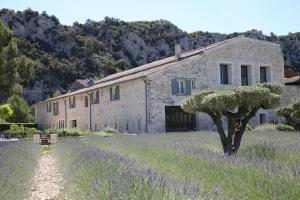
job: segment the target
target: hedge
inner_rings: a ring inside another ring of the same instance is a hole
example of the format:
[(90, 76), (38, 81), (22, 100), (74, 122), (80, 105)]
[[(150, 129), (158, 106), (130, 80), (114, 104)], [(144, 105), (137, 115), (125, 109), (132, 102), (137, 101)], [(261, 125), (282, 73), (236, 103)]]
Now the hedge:
[(21, 126), (21, 125), (27, 128), (36, 128), (37, 130), (37, 124), (35, 123), (0, 123), (0, 132), (2, 132), (10, 129), (11, 125), (16, 125)]

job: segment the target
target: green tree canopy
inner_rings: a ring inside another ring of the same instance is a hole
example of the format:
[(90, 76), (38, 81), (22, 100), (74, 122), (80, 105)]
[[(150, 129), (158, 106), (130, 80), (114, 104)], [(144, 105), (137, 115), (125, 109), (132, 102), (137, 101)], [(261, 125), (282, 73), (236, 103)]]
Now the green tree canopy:
[(63, 93), (59, 92), (61, 91), (57, 89), (57, 91), (56, 89), (52, 95), (52, 98), (59, 96)]
[(9, 105), (10, 104), (4, 104), (0, 105), (0, 122), (4, 121), (10, 117), (12, 116), (13, 112), (13, 111)]
[(14, 111), (12, 115), (8, 120), (11, 122), (15, 122), (22, 123), (31, 122), (33, 119), (31, 112), (31, 109), (25, 100), (21, 97), (16, 95), (12, 95), (12, 96), (8, 98), (7, 102), (13, 110)]
[[(204, 112), (208, 114), (212, 119), (216, 126), (221, 140), (224, 152), (229, 155), (233, 152), (237, 152), (239, 148), (242, 136), (250, 119), (255, 116), (255, 115), (259, 109), (268, 109), (279, 105), (280, 99), (280, 95), (282, 91), (282, 86), (279, 84), (270, 84), (267, 83), (263, 84), (259, 84), (252, 86), (242, 86), (236, 87), (226, 90), (207, 90), (194, 94), (190, 97), (182, 101), (181, 106), (183, 110), (189, 113)], [(226, 135), (223, 125), (222, 116), (223, 116), (227, 119), (228, 127), (228, 131)]]
[(284, 106), (279, 108), (275, 111), (277, 115), (285, 118), (285, 123), (288, 125), (293, 126), (296, 130), (300, 130), (300, 101), (298, 100), (294, 102), (287, 106)]
[(14, 40), (12, 32), (0, 21), (0, 81), (0, 96), (9, 96), (13, 94), (19, 94), (22, 90), (22, 85), (28, 82), (32, 75), (32, 68), (33, 64), (32, 61), (25, 57), (20, 55), (17, 50), (16, 42)]

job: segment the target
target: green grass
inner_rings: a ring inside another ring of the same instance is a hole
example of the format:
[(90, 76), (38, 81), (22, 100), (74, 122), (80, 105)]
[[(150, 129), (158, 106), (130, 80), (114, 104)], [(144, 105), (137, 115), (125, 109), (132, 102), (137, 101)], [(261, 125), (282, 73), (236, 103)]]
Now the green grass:
[[(171, 134), (146, 134), (135, 137), (121, 136), (107, 138), (92, 136), (84, 139), (93, 144), (96, 144), (99, 148), (111, 151), (116, 152), (129, 158), (137, 160), (140, 164), (146, 166), (175, 179), (181, 181), (189, 180), (195, 185), (201, 185), (205, 192), (210, 192), (217, 188), (221, 189), (221, 195), (225, 193), (227, 198), (247, 199), (295, 199), (300, 196), (300, 180), (299, 176), (300, 156), (300, 135), (295, 133), (291, 134), (285, 132), (271, 131), (256, 131), (250, 134), (245, 134), (239, 155), (229, 158), (223, 156), (217, 133), (206, 132)], [(217, 197), (222, 199), (224, 196)]]

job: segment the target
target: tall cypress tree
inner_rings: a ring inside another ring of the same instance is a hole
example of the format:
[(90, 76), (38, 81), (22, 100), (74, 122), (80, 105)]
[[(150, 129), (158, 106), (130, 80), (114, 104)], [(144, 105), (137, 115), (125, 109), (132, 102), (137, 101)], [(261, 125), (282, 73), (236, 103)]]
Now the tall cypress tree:
[(21, 56), (18, 52), (16, 43), (11, 30), (9, 30), (0, 20), (0, 101), (3, 97), (7, 97), (16, 94), (20, 94), (22, 90), (22, 84), (26, 83), (32, 76), (33, 72), (32, 65), (33, 67), (33, 62), (29, 59), (24, 56)]

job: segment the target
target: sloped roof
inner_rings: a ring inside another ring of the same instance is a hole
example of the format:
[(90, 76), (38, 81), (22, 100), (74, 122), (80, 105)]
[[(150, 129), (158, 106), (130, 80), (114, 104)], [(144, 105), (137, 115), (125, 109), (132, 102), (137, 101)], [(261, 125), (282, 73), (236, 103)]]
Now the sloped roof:
[(174, 56), (163, 59), (146, 64), (132, 69), (117, 73), (96, 81), (94, 81), (94, 85), (90, 87), (86, 87), (82, 89), (77, 90), (73, 92), (68, 93), (58, 96), (54, 98), (48, 99), (44, 101), (38, 102), (37, 104), (42, 102), (51, 101), (86, 92), (99, 88), (104, 87), (126, 81), (142, 78), (150, 74), (161, 70), (167, 68), (172, 64), (176, 62), (180, 62), (184, 60), (193, 56), (199, 55), (205, 51), (218, 46), (226, 43), (233, 40), (245, 36), (239, 36), (229, 39), (201, 48), (189, 51), (182, 53), (179, 61), (176, 61)]
[(299, 85), (300, 83), (300, 76), (298, 75), (296, 76), (291, 77), (287, 78), (284, 78), (284, 83), (287, 85)]

